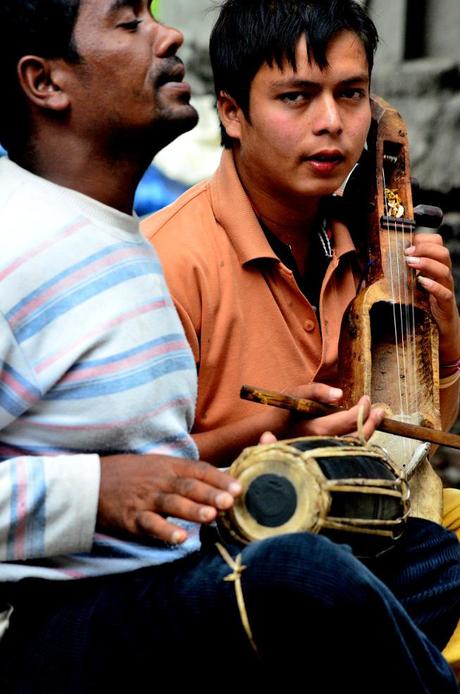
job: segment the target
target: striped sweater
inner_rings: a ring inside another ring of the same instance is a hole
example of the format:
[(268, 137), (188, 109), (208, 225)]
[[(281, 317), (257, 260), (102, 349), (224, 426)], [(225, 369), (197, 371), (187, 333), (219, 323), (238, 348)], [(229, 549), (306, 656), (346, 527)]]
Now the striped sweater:
[(0, 161), (0, 446), (0, 581), (39, 576), (54, 579), (79, 577), (125, 571), (178, 558), (198, 546), (197, 527), (191, 526), (190, 540), (177, 549), (155, 541), (150, 544), (123, 541), (95, 533), (99, 483), (99, 455), (121, 453), (160, 453), (195, 458), (198, 454), (189, 433), (193, 419), (196, 394), (195, 365), (167, 289), (155, 251), (140, 235), (137, 219), (29, 173), (5, 158)]

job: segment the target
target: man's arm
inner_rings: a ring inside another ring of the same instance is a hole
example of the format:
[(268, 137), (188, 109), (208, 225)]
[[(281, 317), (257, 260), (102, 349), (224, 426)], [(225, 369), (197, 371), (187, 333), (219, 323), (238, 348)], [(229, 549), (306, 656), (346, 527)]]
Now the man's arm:
[(8, 323), (0, 313), (0, 361), (2, 368), (0, 384), (0, 561), (19, 561), (35, 558), (89, 550), (93, 541), (97, 507), (100, 473), (98, 455), (87, 455), (28, 455), (31, 445), (27, 435), (23, 438), (18, 435), (17, 422), (29, 412), (42, 396), (41, 388)]
[(0, 464), (0, 561), (23, 561), (91, 550), (96, 528), (117, 536), (151, 536), (172, 544), (180, 544), (187, 539), (187, 531), (166, 520), (166, 516), (175, 516), (182, 519), (202, 523), (212, 522), (219, 511), (229, 509), (242, 487), (233, 478), (206, 463), (160, 455), (120, 455), (100, 458), (96, 455), (75, 455), (71, 456), (39, 457), (28, 456), (4, 461)]
[[(192, 434), (200, 453), (200, 457), (219, 466), (230, 464), (241, 452), (243, 448), (257, 444), (264, 433), (270, 432), (279, 439), (318, 435), (330, 436), (356, 433), (359, 413), (362, 408), (364, 422), (363, 433), (365, 438), (369, 438), (384, 416), (383, 410), (371, 407), (370, 399), (363, 397), (354, 407), (339, 413), (312, 419), (305, 419), (302, 415), (271, 407), (261, 407), (261, 413), (233, 422), (210, 431)], [(339, 404), (342, 391), (324, 384), (313, 383), (293, 389), (290, 394), (328, 404)]]
[(20, 561), (89, 550), (93, 542), (97, 508), (99, 484), (99, 459), (97, 455), (50, 456), (49, 457), (23, 456), (0, 462), (0, 561)]

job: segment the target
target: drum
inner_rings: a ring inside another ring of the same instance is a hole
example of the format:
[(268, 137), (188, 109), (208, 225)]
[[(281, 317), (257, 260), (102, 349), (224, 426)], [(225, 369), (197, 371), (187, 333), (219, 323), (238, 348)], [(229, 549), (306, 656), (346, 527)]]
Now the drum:
[(242, 485), (243, 491), (231, 510), (220, 515), (218, 523), (221, 530), (240, 542), (246, 543), (284, 533), (307, 531), (326, 535), (332, 540), (351, 545), (357, 556), (374, 556), (391, 548), (402, 533), (409, 510), (409, 489), (406, 481), (397, 470), (384, 450), (375, 446), (365, 445), (351, 437), (304, 437), (245, 449), (228, 470)]

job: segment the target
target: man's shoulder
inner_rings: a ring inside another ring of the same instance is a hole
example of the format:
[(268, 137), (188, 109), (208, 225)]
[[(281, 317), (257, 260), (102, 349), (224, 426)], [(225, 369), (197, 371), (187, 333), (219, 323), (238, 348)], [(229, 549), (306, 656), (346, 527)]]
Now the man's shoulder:
[(21, 212), (26, 211), (29, 206), (21, 209), (23, 203), (31, 192), (30, 179), (26, 176), (21, 176), (22, 171), (5, 157), (0, 160), (0, 213), (3, 218), (12, 216), (13, 218)]
[(184, 193), (171, 204), (146, 218), (141, 223), (141, 230), (144, 236), (156, 244), (165, 241), (172, 241), (172, 236), (176, 237), (186, 231), (187, 236), (199, 233), (203, 230), (203, 220), (213, 224), (214, 218), (210, 189), (210, 181), (206, 180), (195, 185)]
[(169, 286), (174, 296), (186, 289), (186, 294), (191, 292), (190, 287), (200, 278), (207, 277), (206, 283), (218, 282), (219, 260), (227, 250), (230, 243), (214, 212), (210, 180), (195, 185), (169, 206), (141, 221), (141, 232), (154, 247), (159, 257)]
[(48, 223), (52, 221), (59, 215), (63, 217), (71, 215), (68, 204), (60, 203), (59, 186), (35, 174), (20, 167), (5, 158), (0, 160), (0, 213), (2, 217), (11, 216), (20, 220), (26, 218), (29, 214), (39, 222), (41, 214), (49, 214)]
[(37, 242), (40, 236), (53, 233), (55, 229), (68, 220), (70, 212), (49, 195), (46, 186), (41, 186), (39, 177), (21, 171), (10, 162), (0, 161), (0, 219), (1, 231), (0, 238), (3, 249), (6, 244), (12, 243), (18, 248), (30, 242)]

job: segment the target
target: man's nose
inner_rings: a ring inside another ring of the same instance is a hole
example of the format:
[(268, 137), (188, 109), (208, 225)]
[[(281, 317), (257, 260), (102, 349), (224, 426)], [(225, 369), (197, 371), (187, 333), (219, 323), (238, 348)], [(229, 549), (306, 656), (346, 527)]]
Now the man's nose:
[(155, 44), (155, 53), (160, 57), (167, 57), (175, 54), (184, 42), (184, 36), (180, 31), (172, 27), (170, 27), (164, 24), (157, 24), (157, 34)]
[(315, 105), (313, 127), (315, 134), (319, 134), (326, 132), (333, 134), (341, 134), (343, 127), (341, 115), (339, 107), (333, 95), (322, 95), (319, 96)]

